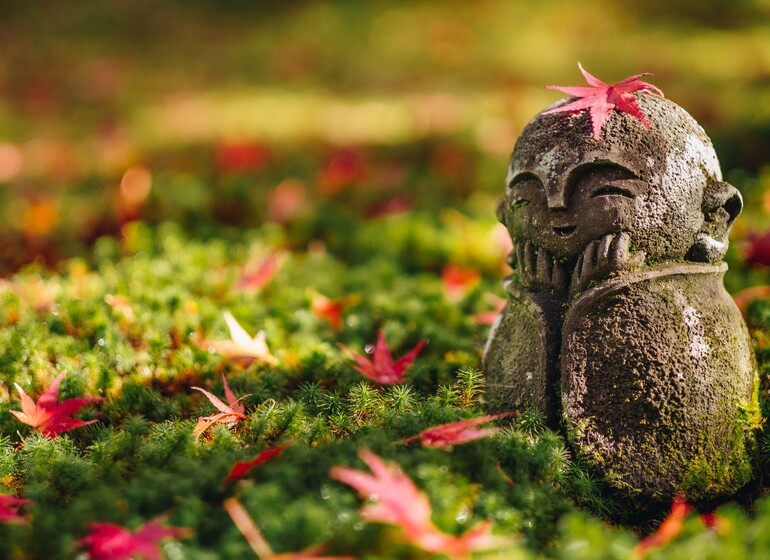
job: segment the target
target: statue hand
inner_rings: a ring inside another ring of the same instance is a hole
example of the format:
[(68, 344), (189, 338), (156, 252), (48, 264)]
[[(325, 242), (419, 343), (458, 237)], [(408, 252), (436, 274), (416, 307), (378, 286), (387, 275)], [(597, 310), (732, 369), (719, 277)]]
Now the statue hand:
[(519, 281), (521, 286), (531, 291), (542, 291), (563, 292), (566, 286), (566, 280), (562, 265), (545, 249), (536, 247), (531, 241), (518, 241), (515, 246), (513, 265), (518, 273)]
[(631, 270), (640, 267), (644, 262), (645, 252), (633, 252), (630, 247), (631, 239), (627, 232), (621, 232), (616, 234), (608, 234), (598, 240), (589, 243), (583, 253), (578, 259), (575, 266), (570, 287), (572, 292), (585, 290), (591, 281), (605, 279), (613, 273)]

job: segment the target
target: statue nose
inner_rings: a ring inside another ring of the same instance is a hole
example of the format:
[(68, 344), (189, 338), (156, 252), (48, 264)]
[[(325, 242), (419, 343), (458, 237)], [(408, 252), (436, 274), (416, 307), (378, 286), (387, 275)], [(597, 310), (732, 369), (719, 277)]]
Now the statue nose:
[(549, 210), (556, 211), (562, 211), (567, 209), (567, 205), (563, 191), (560, 189), (551, 189), (551, 192), (548, 192), (546, 197), (547, 201), (547, 206)]

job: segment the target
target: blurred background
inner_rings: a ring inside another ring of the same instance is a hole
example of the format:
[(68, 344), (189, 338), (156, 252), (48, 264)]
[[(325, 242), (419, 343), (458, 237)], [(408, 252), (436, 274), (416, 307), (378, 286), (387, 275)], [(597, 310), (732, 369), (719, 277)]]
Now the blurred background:
[(638, 72), (653, 72), (649, 80), (694, 115), (714, 140), (726, 177), (745, 194), (746, 211), (736, 224), (729, 261), (747, 272), (734, 278), (731, 290), (768, 281), (763, 266), (770, 262), (770, 127), (770, 0), (652, 0), (635, 2), (539, 0), (354, 1), (220, 0), (81, 0), (77, 2), (2, 0), (0, 12), (0, 276), (30, 265), (56, 268), (64, 257), (87, 256), (99, 236), (123, 236), (127, 224), (140, 220), (152, 225), (171, 219), (196, 236), (238, 237), (245, 229), (271, 224), (287, 247), (302, 248), (319, 239), (342, 254), (357, 222), (407, 213), (433, 217), (446, 227), (468, 227), (446, 217), (447, 208), (493, 228), (495, 201), (502, 192), (507, 158), (521, 129), (533, 115), (562, 96), (542, 86), (582, 84), (577, 62), (610, 84)]

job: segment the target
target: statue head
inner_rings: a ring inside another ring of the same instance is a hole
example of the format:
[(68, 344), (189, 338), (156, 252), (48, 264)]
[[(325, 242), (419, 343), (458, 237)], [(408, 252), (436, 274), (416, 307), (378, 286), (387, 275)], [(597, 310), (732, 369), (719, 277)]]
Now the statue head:
[(589, 244), (611, 234), (626, 233), (630, 238), (630, 250), (643, 255), (647, 262), (682, 260), (713, 262), (721, 260), (727, 247), (727, 232), (742, 208), (742, 198), (734, 187), (723, 181), (718, 160), (710, 140), (698, 123), (678, 105), (657, 95), (637, 93), (636, 97), (651, 126), (649, 130), (637, 118), (614, 110), (598, 141), (593, 136), (588, 112), (539, 114), (525, 128), (517, 142), (509, 166), (505, 195), (497, 214), (508, 229), (514, 242), (529, 241), (537, 247), (547, 250), (559, 262), (572, 264)]

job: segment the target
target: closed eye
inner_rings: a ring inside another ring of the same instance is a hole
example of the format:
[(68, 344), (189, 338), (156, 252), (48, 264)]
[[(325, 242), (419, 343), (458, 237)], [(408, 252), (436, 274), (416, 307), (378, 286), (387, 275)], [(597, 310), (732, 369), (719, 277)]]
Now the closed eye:
[(635, 198), (636, 195), (631, 190), (614, 185), (605, 185), (594, 191), (590, 196), (590, 198), (595, 198), (601, 196), (621, 196), (629, 198)]
[(513, 209), (517, 209), (522, 208), (530, 204), (530, 201), (526, 199), (518, 199), (511, 204), (511, 208)]

